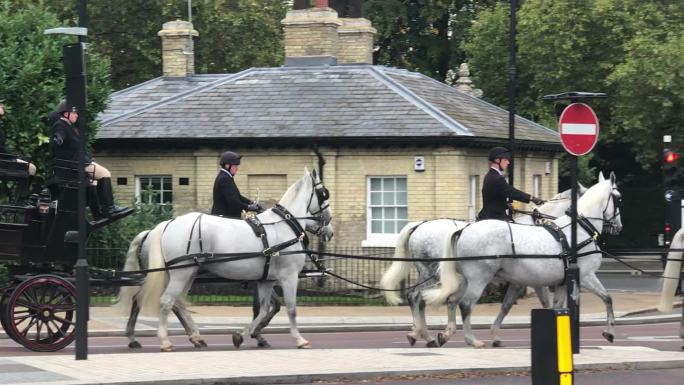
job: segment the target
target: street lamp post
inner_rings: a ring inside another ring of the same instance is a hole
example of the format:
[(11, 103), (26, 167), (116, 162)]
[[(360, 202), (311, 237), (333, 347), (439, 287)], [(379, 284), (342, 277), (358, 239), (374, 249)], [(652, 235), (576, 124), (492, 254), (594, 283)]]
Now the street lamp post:
[(84, 56), (87, 32), (87, 23), (86, 0), (79, 0), (78, 6), (79, 22), (79, 27), (66, 28), (64, 27), (45, 30), (44, 34), (63, 34), (77, 36), (80, 42), (63, 46), (63, 50), (67, 101), (69, 105), (76, 107), (81, 117), (79, 124), (81, 140), (79, 150), (78, 183), (78, 208), (77, 213), (78, 231), (65, 234), (65, 243), (77, 243), (77, 261), (75, 265), (76, 287), (76, 348), (75, 356), (76, 360), (87, 360), (88, 346), (88, 333), (87, 324), (89, 317), (89, 268), (85, 253), (85, 244), (87, 231), (85, 213), (85, 165), (84, 161), (85, 149), (85, 140), (87, 136), (87, 115), (86, 111), (87, 97), (85, 54)]

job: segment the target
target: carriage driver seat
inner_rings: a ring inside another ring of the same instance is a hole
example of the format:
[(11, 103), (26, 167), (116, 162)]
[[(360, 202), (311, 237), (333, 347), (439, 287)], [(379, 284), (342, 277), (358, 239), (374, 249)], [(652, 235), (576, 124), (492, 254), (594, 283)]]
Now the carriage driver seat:
[(12, 181), (16, 183), (14, 200), (15, 204), (18, 204), (20, 199), (24, 198), (29, 188), (29, 183), (30, 177), (28, 168), (29, 164), (16, 161), (17, 157), (16, 155), (0, 153), (0, 181)]

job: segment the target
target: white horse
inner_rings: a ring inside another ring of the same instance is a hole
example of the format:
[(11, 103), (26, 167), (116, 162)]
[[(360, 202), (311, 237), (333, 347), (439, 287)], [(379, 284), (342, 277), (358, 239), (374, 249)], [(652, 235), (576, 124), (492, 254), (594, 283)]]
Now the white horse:
[[(148, 257), (150, 244), (148, 236), (151, 230), (146, 230), (139, 233), (129, 245), (124, 271), (136, 271), (149, 268)], [(120, 301), (117, 305), (121, 307), (122, 315), (129, 317), (126, 328), (126, 335), (129, 341), (128, 347), (133, 349), (142, 348), (141, 344), (135, 338), (135, 328), (140, 311), (137, 301), (134, 299), (130, 301)], [(267, 315), (257, 327), (253, 335), (257, 342), (257, 347), (271, 347), (261, 332), (265, 328), (280, 309), (280, 304), (277, 294), (273, 290), (267, 311)], [(194, 329), (193, 321), (185, 307), (184, 301), (180, 298), (174, 305), (172, 309), (196, 348), (208, 347), (203, 340), (198, 341), (193, 336)], [(318, 235), (325, 243), (333, 238), (333, 228), (331, 223), (319, 229), (311, 222), (307, 222), (305, 231)], [(134, 298), (140, 291), (140, 286), (130, 286), (120, 289), (124, 292), (128, 291), (125, 297)]]
[[(444, 237), (452, 231), (464, 228), (469, 222), (450, 219), (409, 222), (400, 232), (395, 249), (395, 260), (382, 277), (381, 285), (388, 303), (395, 305), (401, 303), (402, 299), (396, 292), (400, 284), (408, 275), (411, 262), (404, 260), (408, 256), (419, 258), (440, 259), (444, 253)], [(414, 321), (412, 331), (406, 335), (409, 343), (413, 346), (418, 338), (423, 338), (429, 348), (443, 345), (456, 330), (456, 302), (447, 301), (449, 322), (445, 331), (439, 333), (437, 342), (432, 336), (427, 326), (423, 296), (423, 291), (437, 282), (438, 261), (412, 262), (418, 273), (417, 285), (407, 290), (407, 297)], [(556, 218), (563, 215), (570, 206), (570, 189), (558, 194), (537, 209), (543, 215)], [(496, 334), (503, 320), (525, 287), (511, 283), (506, 293), (498, 316), (492, 327), (492, 333)], [(544, 309), (550, 307), (548, 287), (539, 287), (535, 289)], [(515, 214), (514, 223), (534, 224), (534, 218), (529, 214)], [(587, 189), (578, 183), (578, 191), (581, 196)], [(501, 346), (500, 339), (495, 337), (493, 346)]]
[[(329, 194), (314, 170), (311, 174), (305, 170), (305, 175), (289, 188), (276, 207), (256, 216), (265, 225), (268, 242), (271, 248), (281, 248), (280, 253), (266, 253), (261, 239), (255, 236), (253, 230), (245, 221), (195, 213), (189, 213), (158, 225), (149, 234), (148, 268), (153, 269), (166, 267), (168, 263), (193, 253), (203, 253), (200, 259), (202, 269), (217, 276), (233, 280), (256, 280), (260, 306), (260, 313), (242, 332), (233, 334), (233, 343), (237, 348), (242, 344), (245, 335), (255, 337), (259, 326), (267, 316), (273, 287), (277, 282), (282, 288), (290, 324), (290, 332), (299, 348), (309, 348), (311, 344), (300, 335), (296, 325), (296, 296), (299, 273), (305, 264), (306, 256), (301, 242), (306, 227), (322, 228), (331, 223), (332, 215), (328, 203)], [(197, 264), (179, 269), (172, 269), (147, 274), (141, 290), (121, 290), (120, 295), (121, 307), (130, 309), (134, 300), (139, 304), (142, 315), (159, 315), (158, 336), (161, 342), (161, 351), (173, 351), (173, 346), (168, 337), (167, 325), (169, 313), (175, 308), (186, 315), (179, 318), (186, 328), (194, 345), (199, 347), (206, 346), (197, 328), (179, 299), (187, 293), (201, 265)], [(243, 254), (250, 258), (227, 260), (211, 264), (212, 259), (218, 260), (223, 257), (219, 254)], [(193, 258), (176, 263), (184, 265), (193, 262)], [(269, 264), (266, 254), (271, 255)]]
[[(452, 295), (459, 304), (464, 325), (464, 335), (467, 343), (478, 348), (485, 345), (473, 335), (470, 323), (471, 311), (486, 285), (495, 277), (523, 286), (558, 286), (563, 283), (565, 275), (564, 261), (558, 257), (564, 252), (562, 245), (544, 227), (515, 224), (494, 220), (484, 220), (468, 226), (461, 232), (452, 232), (445, 240), (445, 258), (458, 257), (458, 262), (446, 261), (440, 263), (440, 287), (426, 291), (424, 298), (428, 304), (441, 304)], [(577, 253), (599, 250), (597, 246), (591, 239), (605, 230), (611, 234), (618, 234), (622, 228), (618, 202), (621, 196), (616, 185), (615, 176), (612, 172), (608, 180), (600, 174), (598, 183), (590, 188), (578, 201), (578, 219), (577, 243), (582, 246)], [(605, 302), (607, 313), (607, 329), (602, 335), (612, 343), (614, 336), (614, 317), (611, 298), (595, 274), (602, 261), (602, 253), (592, 253), (578, 259), (581, 287), (599, 296)], [(570, 217), (566, 215), (553, 221), (561, 229), (566, 238), (570, 239)], [(525, 255), (544, 255), (555, 256), (548, 258), (525, 258)], [(521, 257), (499, 258), (495, 256), (507, 256), (515, 253)], [(491, 257), (484, 260), (477, 257)]]

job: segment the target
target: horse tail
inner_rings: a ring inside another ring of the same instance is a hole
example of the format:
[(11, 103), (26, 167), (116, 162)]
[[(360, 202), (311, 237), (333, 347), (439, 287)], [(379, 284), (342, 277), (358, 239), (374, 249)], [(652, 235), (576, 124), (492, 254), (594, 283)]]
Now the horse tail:
[[(670, 251), (667, 256), (668, 261), (667, 262), (663, 274), (663, 283), (660, 301), (658, 306), (658, 310), (664, 312), (668, 312), (672, 310), (676, 290), (679, 280), (680, 270), (681, 272), (682, 257), (683, 253), (680, 251)], [(670, 246), (671, 249), (680, 249), (684, 248), (684, 229), (681, 229), (675, 233)]]
[[(143, 285), (137, 296), (142, 315), (147, 316), (158, 316), (160, 309), (160, 298), (168, 282), (168, 271), (149, 272), (145, 278)], [(150, 247), (148, 257), (148, 269), (157, 269), (166, 267), (161, 243), (163, 233), (166, 226), (166, 221), (156, 226), (150, 233)]]
[[(123, 271), (135, 271), (140, 270), (140, 267), (138, 251), (140, 250), (142, 244), (146, 238), (150, 230), (146, 230), (139, 233), (133, 240), (129, 246)], [(139, 291), (139, 287), (135, 286), (124, 286), (120, 288), (116, 307), (117, 307), (122, 316), (129, 316), (132, 308), (133, 298)]]
[(412, 222), (404, 226), (400, 233), (396, 243), (394, 256), (395, 260), (383, 275), (380, 282), (381, 287), (384, 291), (385, 298), (390, 305), (397, 305), (401, 303), (402, 299), (396, 290), (398, 289), (400, 283), (405, 279), (408, 273), (411, 262), (404, 260), (408, 253), (408, 243), (411, 235), (416, 228), (424, 222), (421, 221), (417, 222)]
[[(446, 302), (447, 298), (452, 294), (457, 291), (461, 284), (463, 279), (462, 275), (457, 272), (457, 262), (453, 260), (440, 262), (439, 268), (440, 276), (440, 285), (434, 288), (426, 290), (423, 295), (424, 300), (431, 305), (438, 305)], [(454, 255), (455, 241), (460, 234), (462, 229), (455, 228), (449, 231), (444, 238), (443, 259), (453, 259)]]

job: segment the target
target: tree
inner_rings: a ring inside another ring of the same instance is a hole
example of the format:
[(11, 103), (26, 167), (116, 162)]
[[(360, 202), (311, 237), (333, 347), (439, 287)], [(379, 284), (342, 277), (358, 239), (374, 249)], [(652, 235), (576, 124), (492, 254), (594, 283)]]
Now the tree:
[[(525, 0), (518, 13), (518, 110), (521, 114), (554, 128), (557, 119), (551, 106), (539, 99), (546, 94), (577, 90), (607, 92), (611, 98), (591, 102), (601, 122), (600, 146), (627, 144), (644, 170), (652, 170), (656, 163), (661, 131), (668, 129), (683, 133), (682, 128), (676, 126), (681, 119), (682, 75), (681, 26), (684, 21), (684, 5), (676, 1), (607, 0), (603, 1), (579, 0), (561, 0), (555, 1)], [(481, 11), (464, 47), (473, 71), (475, 84), (484, 90), (484, 96), (496, 104), (505, 105), (507, 92), (506, 69), (508, 62), (508, 4), (500, 3), (494, 9)], [(595, 158), (591, 163), (597, 166), (607, 166), (606, 162)]]
[[(3, 123), (10, 149), (32, 158), (40, 173), (45, 171), (44, 165), (48, 155), (48, 145), (51, 129), (46, 123), (45, 118), (65, 96), (62, 54), (62, 45), (75, 42), (74, 37), (44, 35), (43, 30), (62, 25), (57, 16), (40, 5), (28, 5), (20, 7), (13, 3), (6, 1), (0, 4), (0, 51), (0, 95), (6, 99), (7, 113)], [(89, 51), (87, 55), (88, 85), (88, 111), (92, 116), (104, 110), (110, 91), (109, 78), (109, 64), (106, 59)]]
[(374, 60), (379, 64), (388, 65), (417, 71), (442, 81), (444, 80), (449, 69), (457, 69), (460, 64), (465, 61), (465, 54), (461, 45), (473, 19), (479, 11), (493, 5), (496, 0), (369, 0), (364, 3), (366, 17), (371, 20), (377, 31), (377, 51)]

